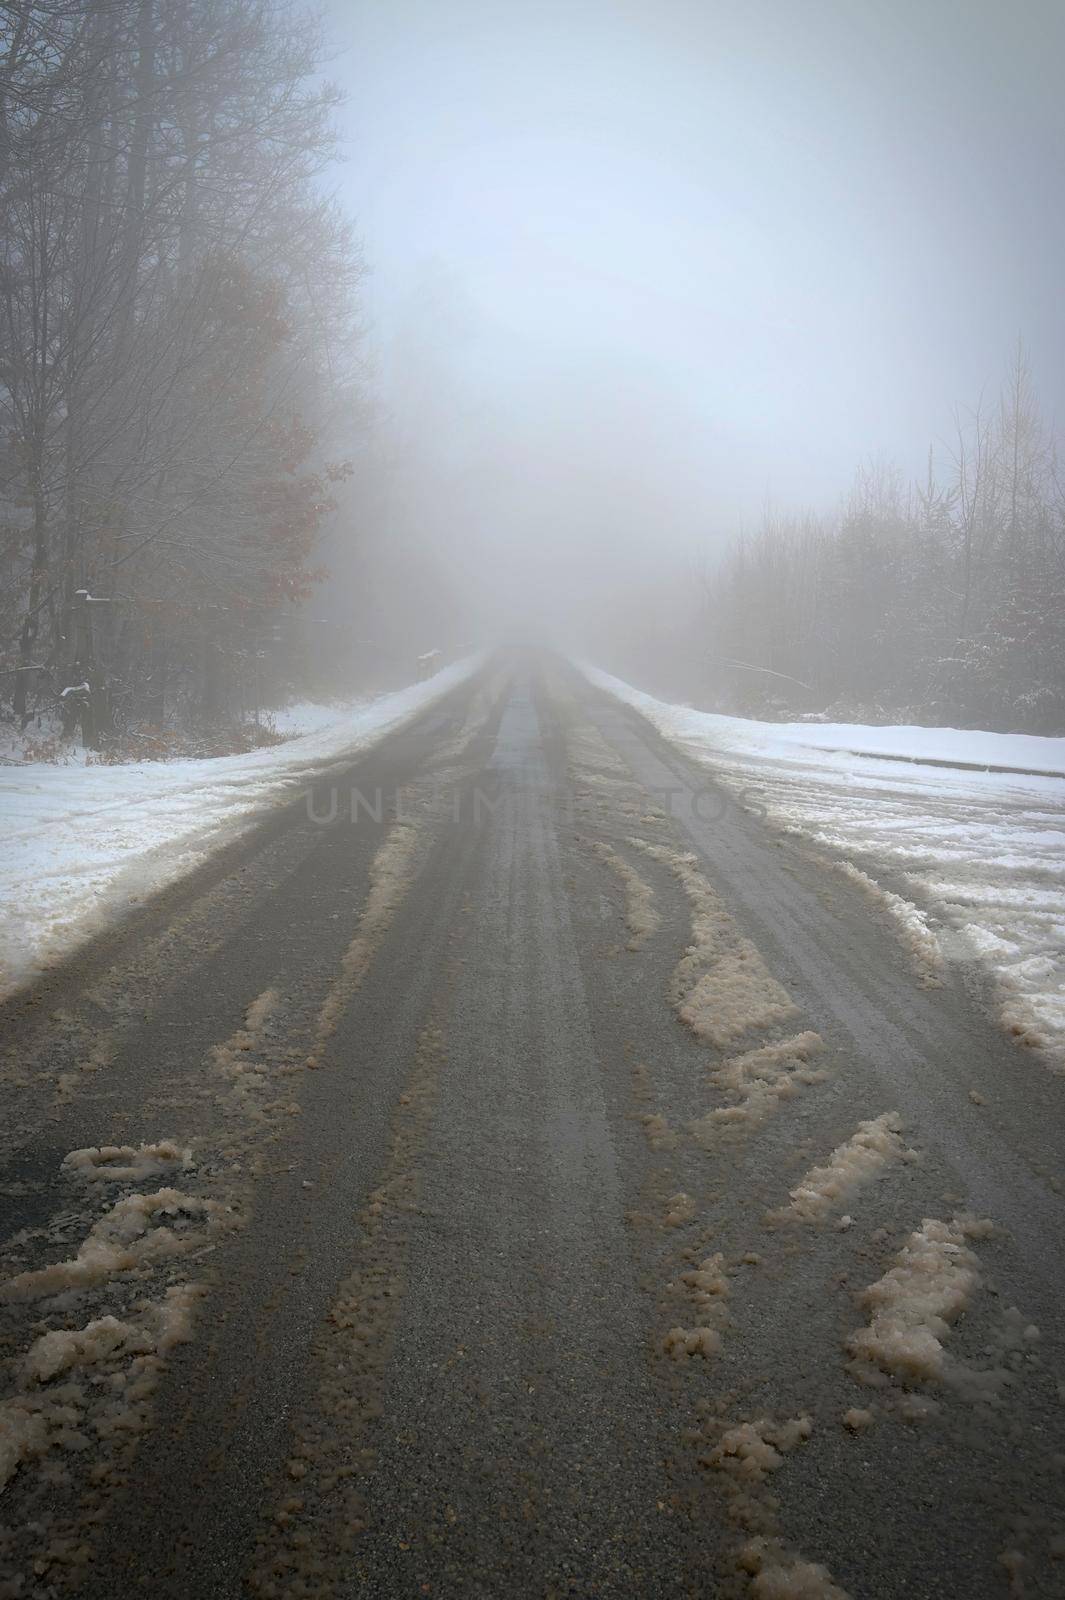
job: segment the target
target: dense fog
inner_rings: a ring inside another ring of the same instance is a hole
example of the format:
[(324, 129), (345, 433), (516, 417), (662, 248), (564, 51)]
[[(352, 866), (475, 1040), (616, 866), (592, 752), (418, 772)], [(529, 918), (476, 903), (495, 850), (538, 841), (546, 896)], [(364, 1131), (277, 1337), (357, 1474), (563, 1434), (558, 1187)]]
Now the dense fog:
[[(833, 524), (880, 483), (879, 520), (922, 522), (912, 486), (937, 485), (934, 516), (944, 588), (964, 588), (966, 560), (988, 557), (987, 584), (1000, 587), (1002, 501), (966, 513), (966, 457), (1012, 379), (1021, 343), (1028, 404), (1040, 410), (1048, 448), (1061, 407), (1065, 321), (1058, 286), (1065, 220), (1056, 204), (1065, 130), (1054, 66), (1065, 43), (1065, 15), (1057, 5), (948, 4), (662, 5), (433, 6), (407, 3), (333, 6), (347, 160), (337, 189), (358, 216), (373, 268), (364, 290), (379, 395), (394, 431), (396, 484), (388, 537), (423, 553), (435, 615), (440, 573), (459, 629), (546, 630), (674, 691), (750, 691), (706, 679), (708, 577), (735, 540), (806, 517)], [(828, 609), (850, 608), (863, 635), (897, 600), (875, 557), (857, 595), (851, 574), (827, 596)], [(945, 598), (927, 623), (944, 649), (991, 619)], [(885, 666), (881, 690), (899, 700), (944, 699), (936, 685), (895, 682)], [(731, 617), (724, 656), (758, 652), (747, 615)], [(774, 637), (793, 622), (760, 593), (749, 602)], [(924, 551), (907, 582), (927, 588), (928, 536), (909, 532)], [(800, 652), (773, 665), (806, 680), (810, 651)], [(823, 686), (869, 696), (868, 672)], [(1050, 471), (1040, 493), (1057, 503)]]
[(3, 701), (19, 722), (86, 684), (100, 728), (244, 715), (259, 699), (401, 679), (417, 655), (515, 639), (553, 642), (671, 693), (768, 715), (853, 703), (865, 712), (1057, 730), (1065, 721), (1063, 511), (1053, 442), (1062, 404), (1065, 117), (1058, 86), (1065, 14), (1053, 0), (900, 2), (484, 4), (477, 0), (330, 0), (317, 26), (286, 0), (60, 0), (4, 6), (4, 482)]

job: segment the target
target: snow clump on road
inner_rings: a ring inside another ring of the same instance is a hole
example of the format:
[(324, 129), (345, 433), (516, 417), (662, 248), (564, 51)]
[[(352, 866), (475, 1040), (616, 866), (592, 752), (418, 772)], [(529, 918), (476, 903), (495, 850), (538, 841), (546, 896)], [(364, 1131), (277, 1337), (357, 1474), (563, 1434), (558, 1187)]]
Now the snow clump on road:
[[(21, 1273), (0, 1284), (0, 1303), (25, 1303), (65, 1292), (83, 1290), (166, 1258), (181, 1255), (208, 1243), (210, 1237), (231, 1220), (226, 1206), (168, 1188), (150, 1194), (134, 1193), (119, 1201), (98, 1221), (80, 1245), (76, 1257), (35, 1271)], [(192, 1219), (205, 1225), (198, 1229), (186, 1226)]]
[(764, 1123), (782, 1101), (794, 1097), (804, 1087), (824, 1081), (828, 1076), (827, 1070), (809, 1067), (809, 1059), (824, 1048), (824, 1042), (819, 1033), (806, 1031), (775, 1043), (757, 1048), (728, 1059), (710, 1073), (710, 1080), (733, 1096), (733, 1103), (713, 1109), (689, 1125), (691, 1133), (705, 1147), (710, 1148), (720, 1139), (744, 1135)]
[(659, 929), (660, 919), (654, 907), (654, 892), (628, 862), (608, 845), (600, 841), (591, 841), (591, 848), (599, 860), (610, 868), (621, 883), (625, 897), (625, 924), (629, 934), (627, 949), (636, 952)]
[(0, 1492), (23, 1464), (43, 1457), (53, 1448), (82, 1452), (114, 1436), (132, 1436), (148, 1425), (150, 1404), (172, 1349), (192, 1339), (195, 1308), (206, 1291), (202, 1284), (182, 1283), (171, 1286), (161, 1301), (139, 1301), (125, 1320), (109, 1315), (92, 1320), (82, 1328), (50, 1330), (36, 1339), (19, 1364), (19, 1390), (0, 1406)]
[(873, 1313), (870, 1324), (852, 1334), (847, 1343), (856, 1375), (875, 1382), (876, 1369), (904, 1381), (929, 1381), (945, 1377), (948, 1359), (943, 1345), (952, 1325), (964, 1313), (981, 1282), (978, 1259), (966, 1241), (992, 1232), (992, 1223), (962, 1215), (949, 1222), (926, 1218), (919, 1229), (911, 1234), (888, 1272), (863, 1292), (860, 1303)]
[(674, 972), (670, 995), (680, 1017), (697, 1037), (725, 1049), (747, 1034), (796, 1017), (799, 1009), (784, 988), (772, 977), (756, 947), (741, 934), (723, 902), (698, 867), (696, 857), (634, 838), (628, 842), (671, 870), (682, 885), (691, 907), (691, 943)]
[(912, 1159), (913, 1153), (907, 1149), (900, 1136), (901, 1121), (896, 1113), (886, 1113), (877, 1118), (860, 1123), (858, 1130), (851, 1138), (833, 1150), (826, 1164), (812, 1168), (790, 1192), (790, 1205), (770, 1214), (773, 1221), (815, 1222), (822, 1220), (843, 1201), (878, 1174), (885, 1165), (894, 1160)]
[(192, 1152), (167, 1139), (157, 1143), (128, 1146), (89, 1147), (72, 1151), (62, 1161), (62, 1170), (87, 1182), (141, 1181), (192, 1167)]

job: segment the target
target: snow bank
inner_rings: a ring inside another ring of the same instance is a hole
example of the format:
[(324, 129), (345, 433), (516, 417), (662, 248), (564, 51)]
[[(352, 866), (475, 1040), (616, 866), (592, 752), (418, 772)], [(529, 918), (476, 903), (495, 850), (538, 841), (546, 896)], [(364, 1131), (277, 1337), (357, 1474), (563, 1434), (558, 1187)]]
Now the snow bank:
[[(1003, 1024), (1021, 1041), (1044, 1048), (1065, 1067), (1065, 739), (936, 728), (875, 728), (845, 724), (773, 724), (723, 716), (661, 702), (594, 668), (584, 667), (588, 680), (642, 713), (662, 734), (708, 767), (734, 793), (754, 797), (775, 824), (804, 837), (864, 878), (859, 886), (878, 897), (925, 981), (933, 981), (944, 960), (980, 961), (996, 978)], [(891, 892), (876, 882), (883, 873), (893, 880)]]
[(907, 762), (1050, 776), (1065, 778), (1065, 738), (910, 725), (874, 726), (846, 723), (773, 723), (693, 710), (689, 707), (661, 702), (591, 665), (580, 664), (590, 681), (634, 706), (662, 728), (667, 737), (689, 738), (695, 725), (705, 735), (714, 735), (724, 748), (749, 748), (752, 753), (789, 755), (798, 749), (824, 751)]
[(361, 713), (374, 704), (374, 695), (363, 695), (348, 701), (317, 702), (313, 701), (295, 702), (283, 708), (271, 708), (264, 712), (264, 720), (278, 732), (289, 737), (301, 737), (333, 727)]
[(482, 658), (473, 657), (408, 688), (338, 713), (313, 731), (281, 745), (235, 756), (102, 767), (56, 767), (44, 764), (0, 768), (0, 903), (0, 996), (7, 995), (159, 889), (201, 864), (213, 851), (242, 834), (267, 808), (294, 797), (327, 767), (375, 745), (477, 671)]
[(929, 926), (926, 915), (916, 906), (898, 895), (886, 890), (871, 877), (849, 862), (838, 863), (841, 872), (862, 891), (865, 895), (892, 924), (896, 935), (925, 987), (938, 987), (944, 964), (942, 951), (937, 936)]

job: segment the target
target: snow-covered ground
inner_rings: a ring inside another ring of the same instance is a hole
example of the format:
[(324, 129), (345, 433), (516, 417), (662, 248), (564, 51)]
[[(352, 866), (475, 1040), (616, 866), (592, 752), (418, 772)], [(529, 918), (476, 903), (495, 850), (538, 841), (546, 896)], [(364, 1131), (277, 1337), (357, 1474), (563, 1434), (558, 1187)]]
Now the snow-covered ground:
[[(35, 719), (25, 732), (19, 732), (12, 724), (0, 724), (0, 766), (39, 764), (38, 753), (42, 745), (48, 748), (47, 766), (84, 767), (98, 764), (96, 757), (75, 738), (61, 740), (59, 716), (50, 713), (39, 722)], [(263, 727), (289, 738), (304, 735), (330, 727), (372, 703), (378, 696), (367, 694), (352, 699), (324, 701), (300, 701), (281, 708), (263, 708)], [(184, 759), (176, 750), (171, 757), (155, 752), (153, 759)], [(197, 759), (191, 753), (187, 759)]]
[(471, 675), (480, 662), (474, 657), (450, 666), (424, 682), (347, 708), (298, 706), (274, 718), (281, 731), (309, 730), (283, 744), (235, 756), (92, 767), (30, 764), (0, 768), (0, 993), (7, 994), (155, 891), (197, 866), (213, 851), (239, 835), (268, 807), (291, 797), (329, 763), (372, 746)]
[(312, 701), (297, 702), (283, 708), (271, 709), (263, 714), (269, 725), (287, 737), (302, 736), (332, 727), (373, 704), (377, 696), (367, 695), (351, 701), (318, 702)]
[[(950, 729), (805, 723), (775, 724), (730, 717), (662, 702), (591, 666), (583, 667), (590, 681), (637, 709), (667, 737), (734, 788), (753, 789), (774, 823), (796, 833), (916, 906), (931, 925), (945, 960), (982, 960), (997, 980), (1003, 1022), (1017, 1035), (1048, 1046), (1052, 1059), (1065, 1063), (1065, 739)], [(887, 909), (905, 918), (906, 906), (892, 905), (889, 892)]]

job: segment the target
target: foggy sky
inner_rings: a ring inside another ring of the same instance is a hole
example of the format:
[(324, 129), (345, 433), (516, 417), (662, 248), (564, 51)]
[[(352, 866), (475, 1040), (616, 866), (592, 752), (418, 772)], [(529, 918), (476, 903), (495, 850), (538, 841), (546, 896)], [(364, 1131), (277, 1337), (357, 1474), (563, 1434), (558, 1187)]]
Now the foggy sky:
[(566, 552), (578, 587), (593, 581), (605, 551), (626, 551), (633, 572), (671, 547), (718, 541), (764, 506), (827, 505), (844, 493), (857, 465), (876, 452), (919, 472), (930, 441), (949, 432), (952, 406), (995, 392), (1018, 335), (1028, 344), (1039, 389), (1053, 413), (1065, 397), (1065, 210), (1063, 197), (1065, 4), (1042, 0), (1012, 4), (950, 0), (660, 0), (607, 4), (600, 0), (333, 0), (327, 16), (337, 51), (329, 72), (350, 95), (342, 117), (347, 160), (333, 180), (362, 235), (372, 272), (365, 299), (382, 396), (413, 452), (407, 514), (513, 558), (480, 581), (493, 590), (551, 588)]

